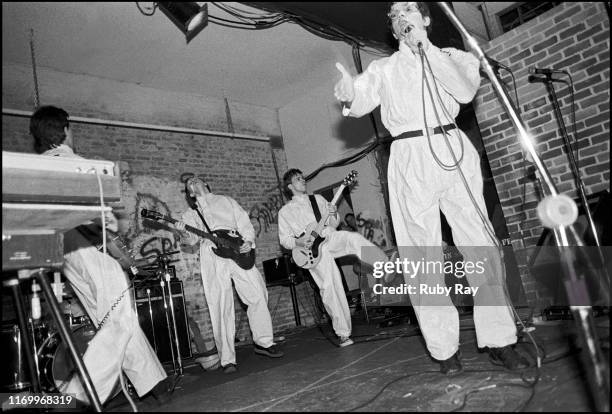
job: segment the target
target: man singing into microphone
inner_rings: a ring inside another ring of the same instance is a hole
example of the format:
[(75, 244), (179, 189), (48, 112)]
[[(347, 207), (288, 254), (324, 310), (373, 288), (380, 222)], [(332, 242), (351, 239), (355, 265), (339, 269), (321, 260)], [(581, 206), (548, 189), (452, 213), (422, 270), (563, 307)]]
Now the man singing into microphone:
[[(428, 40), (432, 20), (427, 4), (422, 2), (392, 2), (388, 15), (393, 33), (399, 44), (399, 50), (392, 55), (372, 62), (363, 74), (353, 78), (339, 62), (337, 66), (343, 76), (335, 86), (335, 97), (351, 106), (343, 110), (344, 115), (360, 117), (370, 112), (380, 105), (382, 122), (394, 138), (388, 166), (389, 200), (397, 246), (441, 246), (440, 209), (452, 227), (454, 243), (458, 246), (496, 246), (487, 230), (488, 220), (482, 191), (483, 187), (479, 155), (467, 137), (454, 123), (461, 104), (471, 102), (480, 84), (478, 60), (472, 54), (452, 48), (440, 49)], [(513, 316), (503, 297), (500, 256), (488, 262), (488, 276), (496, 278), (496, 303), (483, 304), (478, 295), (474, 297), (474, 320), (479, 348), (488, 348), (492, 361), (511, 369), (525, 368), (529, 363), (511, 347), (517, 340)], [(440, 364), (440, 372), (449, 375), (462, 371), (459, 359), (459, 323), (458, 312), (448, 297), (437, 299), (435, 305), (421, 306), (423, 298), (411, 293), (411, 299), (429, 352)], [(469, 255), (468, 249), (459, 247), (464, 257)], [(444, 275), (437, 275), (437, 280), (444, 285)], [(479, 217), (477, 208), (484, 212), (484, 218)]]

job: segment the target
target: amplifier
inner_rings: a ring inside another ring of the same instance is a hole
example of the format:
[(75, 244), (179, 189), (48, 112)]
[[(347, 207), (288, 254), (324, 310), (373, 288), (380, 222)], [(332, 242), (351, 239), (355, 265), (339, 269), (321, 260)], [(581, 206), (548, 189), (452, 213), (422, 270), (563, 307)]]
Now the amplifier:
[(308, 271), (298, 267), (289, 255), (283, 255), (272, 259), (266, 260), (262, 262), (266, 283), (268, 286), (281, 285), (287, 285), (291, 284), (290, 275), (293, 274), (295, 278), (294, 277), (293, 284), (298, 284), (305, 280), (306, 275), (304, 273)]
[[(152, 282), (139, 285), (135, 290), (135, 301), (140, 326), (154, 349), (161, 363), (173, 362), (172, 349), (176, 354), (172, 317), (167, 287), (164, 287), (167, 310), (164, 305), (164, 296), (159, 282)], [(181, 359), (192, 358), (191, 341), (187, 318), (182, 281), (175, 279), (170, 282), (176, 322)]]

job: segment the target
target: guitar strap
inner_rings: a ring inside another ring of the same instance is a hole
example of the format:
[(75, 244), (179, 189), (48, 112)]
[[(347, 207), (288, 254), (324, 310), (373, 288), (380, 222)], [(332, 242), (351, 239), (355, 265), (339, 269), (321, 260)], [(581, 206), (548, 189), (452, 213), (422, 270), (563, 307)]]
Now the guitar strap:
[(308, 196), (315, 216), (316, 221), (319, 222), (321, 218), (321, 214), (314, 194), (312, 194)]
[(202, 221), (208, 233), (213, 234), (208, 225), (202, 214), (199, 209), (200, 208), (195, 208), (195, 209)]

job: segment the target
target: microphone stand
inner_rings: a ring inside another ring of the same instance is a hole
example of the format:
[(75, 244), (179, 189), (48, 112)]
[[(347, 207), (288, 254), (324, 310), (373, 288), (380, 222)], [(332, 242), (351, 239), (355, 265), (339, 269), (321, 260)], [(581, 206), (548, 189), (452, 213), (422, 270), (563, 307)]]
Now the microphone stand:
[(591, 385), (591, 391), (597, 410), (608, 412), (610, 407), (610, 377), (608, 365), (599, 345), (597, 334), (595, 330), (591, 306), (585, 306), (590, 300), (584, 279), (577, 277), (574, 260), (574, 252), (569, 247), (568, 230), (582, 244), (573, 226), (578, 214), (578, 210), (574, 201), (571, 197), (559, 193), (549, 172), (539, 156), (523, 122), (519, 117), (518, 113), (494, 72), (481, 47), (445, 2), (436, 2), (466, 40), (480, 62), (483, 69), (489, 78), (499, 98), (515, 127), (524, 147), (528, 150), (550, 195), (543, 199), (538, 206), (538, 214), (544, 226), (558, 230), (562, 269), (566, 279), (564, 283), (573, 316), (591, 362), (588, 372), (588, 378)]
[(567, 150), (570, 167), (574, 175), (577, 189), (583, 206), (585, 211), (590, 230), (593, 236), (599, 259), (601, 263), (602, 269), (603, 282), (608, 282), (603, 284), (601, 294), (605, 296), (604, 302), (609, 304), (609, 297), (610, 281), (609, 276), (605, 268), (605, 261), (599, 238), (587, 199), (583, 181), (580, 176), (579, 170), (574, 155), (573, 149), (563, 118), (553, 82), (552, 73), (547, 73), (543, 79), (550, 95), (551, 100), (561, 131)]

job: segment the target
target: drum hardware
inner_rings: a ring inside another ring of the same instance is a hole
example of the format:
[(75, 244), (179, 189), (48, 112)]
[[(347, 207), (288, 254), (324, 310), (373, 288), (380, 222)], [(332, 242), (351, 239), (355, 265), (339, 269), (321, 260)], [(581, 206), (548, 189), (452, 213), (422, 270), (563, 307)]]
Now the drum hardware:
[[(41, 362), (41, 385), (44, 391), (49, 392), (58, 392), (59, 385), (63, 382), (69, 381), (75, 371), (74, 366), (67, 353), (67, 347), (60, 337), (59, 332), (55, 332), (46, 339), (39, 349), (37, 354)], [(90, 324), (86, 324), (72, 329), (72, 337), (81, 358), (87, 348), (87, 344), (96, 333), (95, 328)]]
[(154, 346), (155, 352), (157, 353), (158, 352), (157, 343), (155, 332), (155, 328), (154, 324), (152, 307), (151, 298), (151, 291), (148, 287), (146, 290), (148, 302), (150, 320), (153, 334)]
[(160, 278), (160, 282), (163, 300), (164, 311), (166, 320), (166, 324), (168, 328), (168, 333), (170, 340), (170, 348), (172, 356), (173, 371), (176, 373), (177, 369), (175, 359), (176, 361), (174, 348), (172, 344), (172, 336), (173, 338), (168, 312), (168, 305), (166, 299), (166, 293), (164, 288), (165, 284), (164, 277)]
[[(177, 356), (175, 357), (178, 364), (178, 368), (179, 376), (183, 374), (182, 360), (180, 350), (174, 305), (170, 282), (171, 278), (171, 275), (168, 264), (174, 261), (169, 259), (170, 255), (179, 253), (179, 251), (167, 252), (164, 254), (159, 256), (158, 260), (162, 268), (160, 275), (160, 282), (164, 299), (164, 306), (167, 315), (167, 310), (164, 287), (164, 283), (167, 287), (168, 291), (169, 303), (171, 312), (172, 324)], [(172, 338), (172, 334), (169, 332), (169, 338)], [(171, 327), (168, 323), (169, 331)], [(174, 366), (174, 358), (173, 360), (173, 368)], [(176, 367), (175, 372), (176, 374)]]
[[(22, 269), (17, 271), (17, 276), (8, 277), (3, 280), (3, 285), (9, 288), (12, 292), (18, 323), (19, 331), (28, 332), (28, 325), (26, 319), (26, 310), (22, 293), (21, 295), (20, 281), (36, 277), (50, 310), (55, 323), (63, 340), (67, 345), (70, 356), (74, 362), (79, 375), (83, 382), (83, 386), (94, 410), (100, 412), (102, 408), (97, 394), (81, 357), (77, 352), (74, 342), (64, 320), (56, 298), (47, 279), (47, 268), (42, 267), (35, 269)], [(29, 333), (19, 335), (20, 341), (17, 353), (25, 356), (26, 365), (30, 380), (33, 393), (40, 393), (42, 389), (36, 367), (36, 352)], [(20, 351), (22, 342), (24, 351)]]
[[(0, 343), (1, 349), (0, 353), (4, 359), (5, 363), (0, 371), (1, 379), (0, 387), (6, 390), (17, 391), (32, 387), (32, 383), (28, 376), (26, 363), (24, 354), (26, 350), (19, 325), (15, 323), (11, 323), (2, 326), (0, 334)], [(46, 324), (34, 321), (30, 318), (28, 321), (28, 332), (29, 338), (36, 348), (42, 344), (46, 339), (48, 335), (48, 328)], [(37, 375), (39, 372), (39, 362), (34, 348), (34, 359)]]
[(32, 386), (31, 382), (27, 378), (26, 367), (23, 356), (24, 348), (22, 341), (21, 329), (15, 324), (10, 326), (3, 326), (0, 334), (3, 358), (6, 362), (2, 370), (2, 388), (6, 390), (15, 391), (19, 391)]

